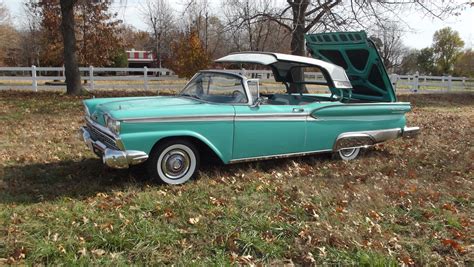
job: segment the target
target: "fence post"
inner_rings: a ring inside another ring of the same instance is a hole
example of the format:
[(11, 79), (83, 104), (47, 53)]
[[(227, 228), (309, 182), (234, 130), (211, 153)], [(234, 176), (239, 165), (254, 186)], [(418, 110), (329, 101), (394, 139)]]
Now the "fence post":
[(144, 70), (144, 86), (145, 90), (148, 90), (148, 69), (145, 65)]
[(418, 91), (419, 85), (419, 72), (417, 71), (414, 76), (413, 79), (413, 84), (412, 82), (413, 86), (412, 91), (416, 93)]
[(91, 66), (89, 68), (89, 81), (90, 83), (89, 87), (92, 92), (95, 88), (94, 83), (94, 68), (95, 67)]
[(452, 89), (452, 77), (450, 74), (448, 77), (448, 91), (451, 91)]
[(34, 65), (32, 65), (32, 71), (31, 69), (32, 77), (32, 87), (34, 92), (37, 92), (38, 91), (37, 78), (37, 73), (36, 66)]
[(398, 80), (398, 75), (396, 74), (392, 74), (390, 77), (390, 78), (392, 85), (393, 88), (396, 93), (397, 84)]

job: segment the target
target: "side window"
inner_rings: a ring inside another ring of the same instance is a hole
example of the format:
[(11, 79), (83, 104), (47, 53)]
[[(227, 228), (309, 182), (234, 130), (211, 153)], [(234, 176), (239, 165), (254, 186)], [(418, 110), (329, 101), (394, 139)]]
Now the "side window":
[(243, 93), (243, 88), (240, 79), (232, 76), (224, 75), (216, 75), (212, 76), (207, 76), (210, 78), (209, 81), (208, 94), (211, 95), (231, 95), (235, 91), (242, 91)]

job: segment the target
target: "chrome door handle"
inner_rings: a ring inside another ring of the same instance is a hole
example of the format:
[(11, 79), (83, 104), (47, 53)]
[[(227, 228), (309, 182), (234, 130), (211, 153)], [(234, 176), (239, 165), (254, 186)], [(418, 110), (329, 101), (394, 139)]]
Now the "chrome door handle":
[(294, 113), (299, 112), (297, 113), (301, 112), (304, 112), (304, 109), (302, 108), (293, 108), (293, 112), (296, 112)]

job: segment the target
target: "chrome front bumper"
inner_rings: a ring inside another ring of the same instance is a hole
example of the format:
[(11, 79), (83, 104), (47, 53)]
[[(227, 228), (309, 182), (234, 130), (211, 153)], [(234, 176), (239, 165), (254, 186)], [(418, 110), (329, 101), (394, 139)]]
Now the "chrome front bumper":
[(83, 140), (90, 149), (97, 155), (102, 158), (103, 163), (108, 166), (112, 168), (121, 169), (127, 168), (131, 165), (139, 164), (145, 162), (148, 158), (148, 154), (142, 151), (128, 150), (123, 151), (109, 148), (103, 143), (98, 140), (93, 140), (89, 131), (86, 127), (81, 127), (80, 132)]

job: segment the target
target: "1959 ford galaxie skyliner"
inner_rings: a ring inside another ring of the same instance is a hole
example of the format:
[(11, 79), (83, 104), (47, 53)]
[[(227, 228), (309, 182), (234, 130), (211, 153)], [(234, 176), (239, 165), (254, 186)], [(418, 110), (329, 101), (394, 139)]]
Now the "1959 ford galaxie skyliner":
[(81, 129), (83, 139), (94, 152), (101, 157), (106, 165), (116, 169), (144, 163), (151, 177), (168, 184), (180, 184), (186, 182), (196, 174), (201, 158), (213, 153), (225, 164), (253, 160), (302, 155), (324, 152), (336, 153), (341, 159), (348, 160), (356, 158), (362, 148), (400, 137), (414, 136), (418, 131), (418, 127), (406, 127), (405, 113), (411, 110), (410, 103), (398, 102), (386, 71), (372, 42), (368, 40), (364, 32), (347, 32), (306, 35), (307, 47), (313, 58), (274, 53), (247, 52), (231, 54), (215, 61), (228, 64), (260, 64), (270, 68), (276, 81), (288, 90), (322, 83), (318, 81), (306, 81), (300, 71), (305, 68), (319, 69), (331, 94), (290, 93), (264, 94), (260, 92), (258, 79), (249, 79), (235, 71), (207, 70), (198, 72), (177, 96), (164, 96), (90, 99), (84, 101), (86, 125)]

